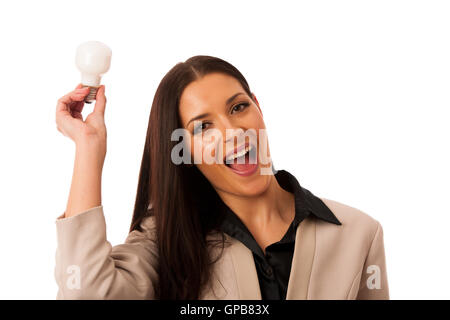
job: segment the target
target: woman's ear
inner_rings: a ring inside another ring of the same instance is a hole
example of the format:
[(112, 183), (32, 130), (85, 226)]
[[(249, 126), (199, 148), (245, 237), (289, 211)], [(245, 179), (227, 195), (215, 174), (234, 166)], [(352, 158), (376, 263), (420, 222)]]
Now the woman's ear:
[(260, 111), (261, 115), (263, 115), (263, 114), (259, 105), (259, 103), (255, 95), (254, 94), (253, 92), (252, 95), (254, 101), (255, 101), (257, 106)]

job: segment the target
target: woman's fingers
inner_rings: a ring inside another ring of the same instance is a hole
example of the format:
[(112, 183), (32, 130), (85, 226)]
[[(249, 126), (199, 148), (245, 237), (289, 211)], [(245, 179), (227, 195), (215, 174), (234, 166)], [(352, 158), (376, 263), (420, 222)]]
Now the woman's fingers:
[(56, 110), (56, 116), (55, 118), (58, 130), (67, 136), (71, 136), (75, 125), (77, 120), (78, 119), (82, 120), (81, 112), (83, 108), (84, 103), (83, 101), (85, 97), (89, 92), (89, 88), (82, 88), (82, 84), (79, 84), (76, 89), (70, 92), (59, 99), (58, 100)]
[(89, 87), (84, 87), (80, 82), (75, 89), (62, 97), (58, 100), (56, 114), (56, 122), (58, 131), (69, 137), (73, 140), (80, 135), (82, 128), (87, 126), (102, 133), (104, 132), (104, 125), (103, 118), (106, 104), (105, 87), (104, 85), (100, 86), (96, 95), (96, 102), (92, 114), (97, 115), (93, 117), (90, 116), (84, 121), (81, 113), (85, 104), (84, 100), (89, 93), (90, 89)]
[(70, 136), (70, 132), (72, 132), (74, 124), (73, 121), (78, 121), (76, 120), (75, 120), (69, 110), (62, 110), (56, 113), (56, 121), (57, 129), (66, 136)]
[(83, 121), (82, 113), (78, 111), (72, 111), (71, 116), (72, 114), (72, 117), (79, 119), (82, 121)]
[(83, 101), (85, 97), (89, 92), (89, 88), (79, 88), (65, 95), (58, 100), (57, 108), (57, 112), (65, 109), (67, 110), (70, 106), (70, 104), (74, 102)]
[(94, 108), (94, 113), (98, 113), (104, 116), (105, 109), (106, 105), (105, 86), (103, 85), (101, 85), (96, 94), (96, 102)]

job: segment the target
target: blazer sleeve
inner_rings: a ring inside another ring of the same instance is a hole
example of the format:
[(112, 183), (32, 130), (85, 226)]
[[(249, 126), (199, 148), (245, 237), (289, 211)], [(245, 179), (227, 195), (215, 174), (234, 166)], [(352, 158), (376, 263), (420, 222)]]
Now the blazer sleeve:
[(102, 205), (89, 209), (75, 216), (64, 218), (64, 214), (57, 218), (56, 222), (57, 238), (55, 277), (58, 287), (57, 299), (155, 299), (155, 286), (158, 280), (157, 271), (157, 248), (155, 244), (155, 231), (153, 227), (151, 217), (147, 218), (141, 223), (142, 231), (135, 230), (129, 233), (124, 243), (113, 247), (106, 239), (106, 225)]
[(358, 294), (356, 299), (363, 300), (389, 300), (389, 292), (385, 256), (383, 233), (383, 229), (380, 223), (377, 220), (377, 228), (368, 253), (365, 262), (363, 270)]

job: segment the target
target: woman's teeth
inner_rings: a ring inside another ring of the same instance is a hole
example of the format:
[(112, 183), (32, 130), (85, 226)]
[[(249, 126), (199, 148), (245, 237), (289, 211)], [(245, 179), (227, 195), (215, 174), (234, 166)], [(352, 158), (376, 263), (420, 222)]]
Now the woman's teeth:
[(226, 159), (227, 163), (229, 161), (231, 161), (237, 158), (245, 155), (246, 153), (250, 151), (252, 147), (251, 146), (247, 146), (247, 147), (239, 152), (232, 155), (227, 158)]

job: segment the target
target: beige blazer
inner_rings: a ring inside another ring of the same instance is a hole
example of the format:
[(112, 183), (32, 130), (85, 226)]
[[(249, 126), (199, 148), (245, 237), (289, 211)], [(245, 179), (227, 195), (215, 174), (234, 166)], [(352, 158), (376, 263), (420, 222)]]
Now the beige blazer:
[[(336, 225), (320, 220), (311, 215), (300, 223), (297, 229), (294, 253), (286, 299), (389, 299), (389, 295), (382, 228), (379, 222), (359, 210), (332, 200), (320, 198), (331, 210), (343, 225)], [(154, 217), (146, 218), (142, 223), (143, 231), (132, 231), (126, 239), (125, 243), (112, 247), (106, 237), (106, 226), (102, 205), (90, 209), (78, 215), (67, 218), (62, 215), (56, 219), (57, 239), (55, 277), (58, 287), (57, 299), (155, 299), (154, 288), (158, 281), (157, 268), (158, 256), (155, 244)], [(221, 259), (214, 265), (213, 277), (200, 299), (262, 299), (255, 265), (251, 251), (239, 241), (225, 234), (226, 240), (230, 245), (226, 247)]]

